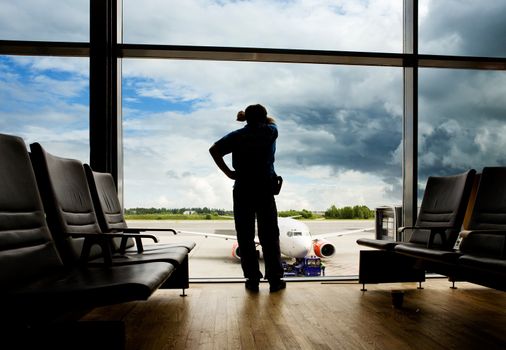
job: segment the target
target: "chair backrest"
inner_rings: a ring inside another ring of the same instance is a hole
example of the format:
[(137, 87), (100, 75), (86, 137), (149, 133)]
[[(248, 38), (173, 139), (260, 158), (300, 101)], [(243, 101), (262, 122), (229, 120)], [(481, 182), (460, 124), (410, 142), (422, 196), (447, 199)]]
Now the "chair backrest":
[[(124, 218), (121, 205), (119, 199), (116, 189), (114, 179), (110, 173), (94, 172), (88, 164), (84, 164), (84, 167), (96, 213), (102, 232), (117, 232), (127, 228), (127, 224)], [(134, 246), (135, 244), (133, 239), (128, 239), (125, 246), (126, 248)], [(115, 237), (114, 241), (116, 250), (120, 248), (120, 239)]]
[(484, 167), (483, 170), (477, 192), (473, 210), (469, 224), (469, 230), (476, 230), (495, 229), (506, 230), (506, 167)]
[(0, 134), (0, 273), (0, 294), (4, 293), (19, 286), (36, 280), (51, 270), (60, 270), (63, 265), (50, 234), (45, 218), (43, 207), (27, 149), (23, 140), (16, 136)]
[(114, 180), (111, 174), (107, 173), (93, 171), (88, 164), (84, 164), (85, 171), (93, 201), (99, 223), (103, 232), (112, 232), (116, 230), (122, 231), (120, 230), (127, 228), (127, 224), (124, 218), (121, 205), (118, 196)]
[[(452, 248), (461, 229), (472, 188), (474, 178), (476, 171), (472, 169), (463, 173), (449, 176), (431, 176), (428, 178), (424, 194), (415, 227), (427, 227), (431, 228), (438, 227), (445, 228), (445, 242), (443, 242), (439, 236), (435, 236), (434, 246), (442, 248)], [(425, 230), (414, 230), (409, 242), (427, 244), (429, 237), (429, 231)]]
[[(46, 212), (48, 225), (62, 257), (66, 264), (73, 264), (77, 262), (80, 256), (84, 240), (83, 238), (73, 238), (68, 234), (77, 233), (102, 234), (95, 212), (83, 165), (79, 160), (58, 157), (49, 153), (38, 143), (32, 143), (30, 147), (34, 169), (42, 197), (43, 204)], [(90, 258), (98, 257), (101, 253), (99, 248), (94, 246), (90, 254)]]

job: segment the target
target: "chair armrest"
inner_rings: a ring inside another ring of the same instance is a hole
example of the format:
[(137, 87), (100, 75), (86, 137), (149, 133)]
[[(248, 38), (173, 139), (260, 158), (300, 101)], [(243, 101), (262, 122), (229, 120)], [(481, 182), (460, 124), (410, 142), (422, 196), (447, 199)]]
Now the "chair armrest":
[[(124, 228), (123, 227), (122, 232), (134, 235), (135, 236), (139, 236), (140, 232), (150, 231), (153, 232), (168, 232), (166, 231), (172, 232), (175, 236), (178, 232), (171, 228)], [(138, 253), (142, 253), (144, 250), (143, 245), (141, 240), (135, 237), (136, 245)], [(120, 248), (120, 252), (123, 254), (126, 248), (126, 239), (122, 244)]]
[(177, 231), (175, 229), (169, 228), (124, 228), (123, 227), (122, 232), (128, 233), (137, 234), (141, 232), (167, 232), (167, 231), (171, 232), (175, 235), (177, 235)]
[(142, 238), (151, 238), (156, 243), (158, 243), (158, 239), (156, 236), (148, 234), (132, 233), (122, 233), (121, 236), (122, 239), (120, 244), (120, 248), (119, 250), (121, 254), (125, 254), (126, 249), (126, 245), (129, 238), (133, 238), (135, 240), (136, 244), (137, 251), (139, 254), (143, 253), (144, 249), (143, 247)]
[(130, 238), (140, 237), (145, 238), (152, 238), (156, 243), (157, 241), (157, 237), (153, 235), (147, 234), (140, 235), (131, 233), (129, 232), (113, 232), (109, 233), (71, 233), (70, 235), (74, 237), (78, 237), (99, 236), (104, 236), (104, 238), (109, 237), (116, 238), (120, 238), (126, 236)]
[(158, 239), (156, 236), (149, 234), (140, 234), (128, 233), (118, 232), (114, 232), (112, 233), (73, 233), (69, 234), (73, 237), (80, 238), (96, 237), (94, 238), (99, 239), (103, 239), (122, 238), (126, 239), (131, 238), (137, 239), (138, 238), (148, 238), (152, 239), (155, 243), (158, 243)]
[(399, 232), (397, 233), (402, 233), (407, 229), (413, 229), (416, 227), (410, 226), (401, 226), (403, 227), (399, 227), (397, 231)]
[(407, 229), (411, 229), (430, 230), (442, 230), (451, 229), (451, 227), (445, 226), (403, 226), (405, 227), (400, 227), (398, 228), (398, 232), (402, 232)]
[(151, 239), (156, 243), (158, 243), (158, 239), (156, 236), (148, 234), (134, 234), (119, 232), (115, 232), (111, 233), (71, 233), (70, 236), (72, 237), (85, 239), (80, 259), (84, 262), (88, 260), (91, 248), (94, 244), (98, 244), (101, 248), (104, 256), (104, 263), (109, 266), (112, 265), (113, 244), (112, 243), (112, 238), (121, 238), (120, 249), (120, 254), (125, 254), (127, 239), (132, 238), (136, 240), (137, 249), (140, 254), (144, 251), (141, 240), (143, 238), (147, 238)]
[(81, 264), (86, 264), (89, 258), (91, 247), (96, 244), (100, 246), (103, 256), (105, 265), (110, 266), (112, 265), (112, 257), (113, 247), (111, 237), (107, 237), (103, 234), (95, 233), (70, 233), (69, 235), (74, 238), (84, 238), (84, 241), (81, 253), (80, 260)]
[(120, 244), (120, 248), (119, 250), (121, 254), (124, 254), (126, 250), (126, 245), (129, 238), (133, 238), (135, 240), (136, 244), (137, 251), (140, 255), (144, 250), (142, 240), (142, 238), (151, 238), (156, 243), (158, 243), (158, 239), (156, 236), (148, 234), (132, 233), (126, 233), (123, 231), (120, 235), (122, 239)]
[(425, 226), (403, 226), (398, 228), (398, 233), (402, 233), (403, 232), (407, 229), (412, 229), (412, 230), (416, 229), (427, 230), (444, 229), (448, 229), (450, 227), (445, 227), (429, 226), (431, 227)]
[(426, 230), (430, 231), (429, 235), (429, 239), (427, 243), (427, 248), (431, 249), (433, 246), (433, 242), (435, 238), (438, 233), (441, 237), (441, 240), (444, 247), (446, 244), (446, 239), (445, 230), (450, 228), (446, 226), (439, 226), (441, 227), (433, 226), (405, 226), (403, 227), (399, 227), (398, 229), (398, 233), (402, 233), (407, 229), (416, 230), (414, 229), (421, 230)]
[(404, 231), (409, 229), (413, 229), (416, 227), (410, 226), (402, 226), (398, 228), (397, 233), (397, 237), (400, 237), (400, 241), (403, 242), (404, 242)]

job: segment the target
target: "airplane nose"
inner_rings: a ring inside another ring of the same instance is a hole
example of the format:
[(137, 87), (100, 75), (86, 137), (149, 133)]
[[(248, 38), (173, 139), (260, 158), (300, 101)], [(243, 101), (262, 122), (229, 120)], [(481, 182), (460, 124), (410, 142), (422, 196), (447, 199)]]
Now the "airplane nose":
[(295, 258), (302, 258), (306, 257), (309, 253), (310, 251), (310, 247), (304, 246), (301, 245), (301, 246), (296, 247), (296, 249), (294, 249), (294, 254), (293, 254)]

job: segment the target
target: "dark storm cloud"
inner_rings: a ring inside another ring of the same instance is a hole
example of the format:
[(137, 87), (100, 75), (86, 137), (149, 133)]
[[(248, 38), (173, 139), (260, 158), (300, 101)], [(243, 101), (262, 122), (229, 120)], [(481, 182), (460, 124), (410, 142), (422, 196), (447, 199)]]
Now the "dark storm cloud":
[[(447, 0), (443, 1), (431, 1), (427, 16), (420, 29), (420, 52), (425, 53), (424, 49), (430, 49), (429, 53), (476, 56), (506, 56), (506, 23), (505, 19), (506, 9), (506, 2), (501, 0), (497, 1), (489, 0), (485, 2), (477, 1)], [(458, 43), (453, 52), (448, 52), (448, 47), (438, 47), (437, 42), (445, 43), (444, 38), (459, 37)]]
[(419, 128), (421, 167), (421, 175), (454, 173), (470, 167), (479, 168), (488, 165), (504, 164), (504, 156), (495, 148), (486, 147), (496, 138), (496, 147), (500, 147), (502, 140), (501, 128), (506, 124), (506, 104), (504, 99), (506, 78), (506, 74), (502, 72), (460, 70), (435, 70), (421, 70), (420, 75)]
[(433, 69), (421, 69), (419, 76), (419, 87), (420, 115), (421, 121), (428, 121), (434, 124), (453, 118), (468, 122), (480, 117), (479, 124), (483, 123), (484, 119), (504, 121), (505, 113), (505, 107), (504, 99), (506, 76), (502, 71), (454, 70)]
[(381, 109), (357, 109), (323, 108), (316, 106), (308, 106), (288, 114), (290, 118), (295, 124), (305, 132), (294, 133), (299, 139), (292, 143), (300, 147), (281, 150), (278, 154), (278, 159), (284, 162), (292, 162), (294, 166), (316, 166), (320, 165), (329, 166), (337, 173), (349, 170), (364, 172), (372, 172), (387, 178), (399, 174), (398, 165), (393, 164), (393, 156), (401, 141), (401, 121), (398, 116), (394, 116)]

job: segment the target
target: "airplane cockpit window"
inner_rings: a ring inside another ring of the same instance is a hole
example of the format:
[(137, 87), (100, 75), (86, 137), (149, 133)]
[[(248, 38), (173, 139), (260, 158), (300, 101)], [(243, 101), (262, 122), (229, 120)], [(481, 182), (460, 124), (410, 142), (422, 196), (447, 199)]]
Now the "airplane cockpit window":
[(287, 236), (289, 237), (302, 236), (302, 232), (298, 231), (287, 231)]

